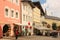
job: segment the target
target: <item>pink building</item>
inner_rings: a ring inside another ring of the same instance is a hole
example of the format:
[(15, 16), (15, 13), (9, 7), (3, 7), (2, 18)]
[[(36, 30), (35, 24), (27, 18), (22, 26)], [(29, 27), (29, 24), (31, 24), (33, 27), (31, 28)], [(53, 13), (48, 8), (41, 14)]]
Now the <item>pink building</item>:
[[(1, 35), (6, 36), (13, 36), (14, 34), (14, 29), (19, 28), (18, 30), (20, 30), (20, 24), (22, 23), (21, 18), (21, 11), (20, 13), (21, 9), (20, 5), (21, 1), (20, 3), (21, 0), (0, 0), (0, 32), (1, 32), (0, 35), (3, 36)], [(1, 29), (2, 29), (3, 30), (1, 30)]]

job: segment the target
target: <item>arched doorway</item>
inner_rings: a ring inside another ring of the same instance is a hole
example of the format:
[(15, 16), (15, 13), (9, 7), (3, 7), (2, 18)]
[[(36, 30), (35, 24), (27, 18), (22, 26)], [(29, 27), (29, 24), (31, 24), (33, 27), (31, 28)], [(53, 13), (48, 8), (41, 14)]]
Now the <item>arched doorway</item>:
[(9, 24), (5, 24), (3, 27), (3, 36), (9, 36), (9, 31), (10, 27)]
[(14, 23), (14, 28), (13, 29), (15, 34), (16, 28), (19, 32), (19, 26), (15, 24)]

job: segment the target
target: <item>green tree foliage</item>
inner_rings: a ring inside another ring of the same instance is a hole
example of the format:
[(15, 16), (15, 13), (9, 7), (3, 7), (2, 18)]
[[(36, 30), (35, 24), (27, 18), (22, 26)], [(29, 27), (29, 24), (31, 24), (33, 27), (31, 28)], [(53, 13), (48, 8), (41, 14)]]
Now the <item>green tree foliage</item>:
[(55, 30), (57, 29), (57, 27), (56, 23), (53, 23), (52, 25), (52, 29)]

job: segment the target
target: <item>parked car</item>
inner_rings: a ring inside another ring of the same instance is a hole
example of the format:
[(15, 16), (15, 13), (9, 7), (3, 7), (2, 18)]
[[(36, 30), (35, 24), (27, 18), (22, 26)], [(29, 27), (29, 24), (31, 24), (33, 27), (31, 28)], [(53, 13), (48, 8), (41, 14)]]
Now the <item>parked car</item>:
[(58, 36), (58, 32), (53, 32), (49, 34), (51, 35), (49, 36), (57, 37)]

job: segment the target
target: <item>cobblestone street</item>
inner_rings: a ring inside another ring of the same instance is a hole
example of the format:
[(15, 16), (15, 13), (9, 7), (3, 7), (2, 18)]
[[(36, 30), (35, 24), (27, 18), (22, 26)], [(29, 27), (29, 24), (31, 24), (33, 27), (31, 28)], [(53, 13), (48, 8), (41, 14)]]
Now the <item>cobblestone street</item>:
[[(60, 37), (55, 38), (51, 37), (41, 36), (26, 36), (28, 37), (24, 36), (26, 37), (19, 37), (18, 40), (60, 40)], [(1, 40), (15, 40), (14, 36), (13, 38), (6, 38), (0, 39)]]

